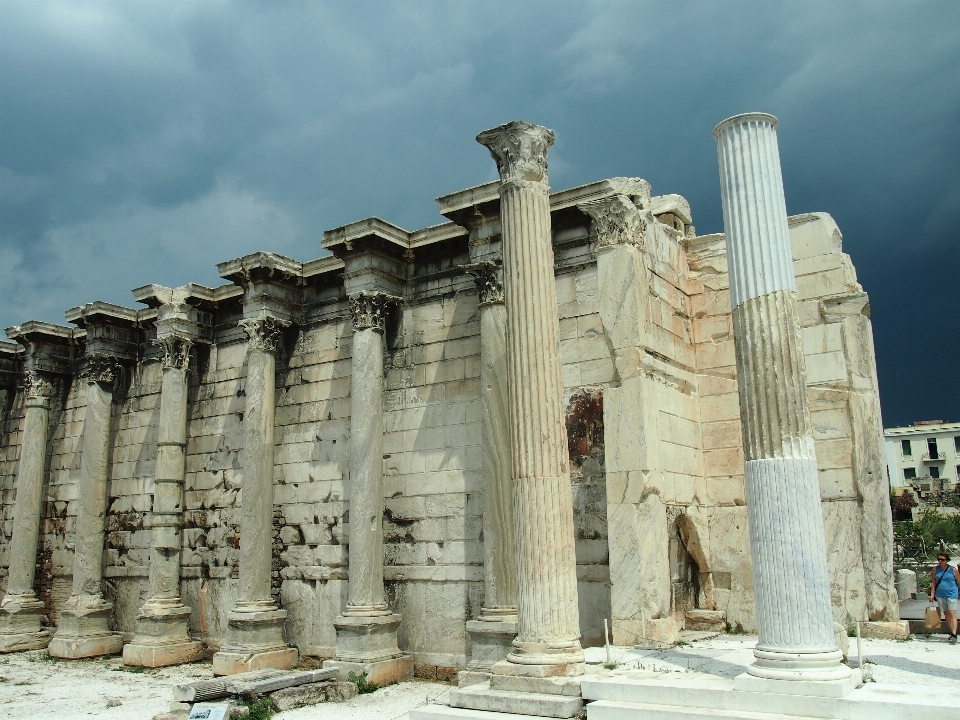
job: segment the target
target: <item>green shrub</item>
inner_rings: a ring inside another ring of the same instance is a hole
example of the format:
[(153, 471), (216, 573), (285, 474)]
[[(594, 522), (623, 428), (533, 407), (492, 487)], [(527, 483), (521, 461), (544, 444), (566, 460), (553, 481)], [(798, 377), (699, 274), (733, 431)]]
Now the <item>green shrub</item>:
[(356, 685), (359, 694), (371, 693), (377, 690), (379, 686), (373, 683), (367, 681), (367, 673), (364, 672), (357, 674), (352, 671), (348, 673), (348, 680)]

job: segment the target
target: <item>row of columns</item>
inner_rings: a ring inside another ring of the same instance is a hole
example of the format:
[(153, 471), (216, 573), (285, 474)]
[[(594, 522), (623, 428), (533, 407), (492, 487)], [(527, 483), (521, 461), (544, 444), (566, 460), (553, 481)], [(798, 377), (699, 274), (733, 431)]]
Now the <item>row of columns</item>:
[[(516, 121), (479, 134), (478, 141), (489, 149), (500, 171), (503, 305), (493, 265), (478, 262), (471, 268), (481, 285), (481, 306), (485, 467), (488, 479), (485, 520), (487, 579), (480, 622), (512, 623), (516, 607), (516, 633), (510, 652), (492, 667), (493, 675), (576, 676), (585, 670), (579, 630), (571, 487), (564, 425), (546, 156), (554, 135), (546, 128)], [(835, 680), (848, 677), (833, 635), (825, 546), (796, 305), (796, 295), (775, 133), (775, 118), (754, 114), (725, 121), (717, 129), (746, 460), (746, 484), (760, 639), (750, 673), (758, 678)], [(400, 617), (389, 610), (384, 597), (382, 525), (383, 343), (386, 310), (397, 296), (364, 290), (350, 295), (353, 326), (349, 589), (347, 607), (337, 619), (337, 666), (365, 668), (374, 682), (407, 675), (413, 663), (396, 646)], [(286, 319), (250, 301), (241, 324), (249, 335), (245, 475), (242, 499), (240, 582), (225, 644), (213, 659), (216, 673), (293, 665), (297, 653), (282, 642), (284, 611), (277, 608), (270, 594), (275, 356)], [(186, 361), (190, 338), (164, 335), (165, 360), (151, 567), (151, 596), (138, 619), (138, 637), (129, 647), (129, 657), (144, 660), (145, 649), (164, 644), (193, 651), (185, 630), (187, 611), (179, 599), (179, 557), (185, 435)], [(75, 648), (85, 626), (85, 642), (115, 643), (102, 620), (110, 611), (99, 590), (102, 549), (110, 398), (108, 372), (94, 362), (87, 390), (92, 432), (85, 433), (81, 523), (90, 533), (78, 547), (73, 589), (60, 644)], [(49, 405), (49, 384), (34, 372), (29, 382), (8, 591), (1, 604), (4, 647), (36, 646), (44, 642), (33, 583)], [(509, 445), (509, 476), (503, 447)]]

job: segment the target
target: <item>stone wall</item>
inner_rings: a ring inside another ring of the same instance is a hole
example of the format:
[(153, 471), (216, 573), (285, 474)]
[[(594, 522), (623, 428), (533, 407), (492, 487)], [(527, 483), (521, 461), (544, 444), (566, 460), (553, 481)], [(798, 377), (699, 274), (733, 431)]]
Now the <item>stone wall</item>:
[[(685, 200), (676, 196), (649, 197), (649, 186), (637, 179), (617, 179), (557, 193), (552, 198), (561, 359), (570, 454), (581, 627), (585, 645), (601, 644), (604, 617), (612, 620), (614, 642), (633, 643), (652, 628), (641, 620), (671, 619), (682, 628), (686, 609), (722, 609), (731, 627), (755, 629), (743, 481), (743, 458), (723, 235), (695, 237)], [(452, 222), (406, 235), (404, 299), (386, 322), (384, 421), (384, 579), (390, 608), (403, 616), (398, 641), (422, 666), (463, 667), (470, 652), (465, 622), (478, 616), (484, 591), (482, 428), (479, 301), (474, 281), (460, 268), (472, 260), (467, 227)], [(284, 637), (304, 655), (331, 658), (337, 641), (333, 621), (344, 609), (348, 584), (352, 329), (347, 300), (348, 268), (315, 260), (289, 281), (300, 299), (295, 323), (286, 330), (277, 357), (276, 445), (274, 475), (273, 591), (288, 613)], [(887, 618), (896, 613), (892, 580), (879, 411), (868, 306), (830, 216), (818, 214), (791, 219), (812, 412), (837, 622)], [(191, 607), (190, 630), (211, 649), (220, 648), (237, 592), (243, 464), (247, 336), (237, 324), (243, 314), (239, 287), (211, 305), (210, 342), (196, 343), (190, 367), (181, 571), (183, 600)], [(128, 369), (114, 398), (104, 591), (114, 602), (114, 624), (129, 639), (148, 591), (153, 483), (156, 470), (161, 364), (150, 314), (141, 321), (139, 357)], [(53, 624), (69, 595), (84, 403), (80, 376), (65, 382), (54, 403), (36, 585)], [(5, 586), (23, 412), (19, 393), (14, 395), (0, 431), (0, 585)], [(621, 198), (643, 227), (631, 242), (609, 243), (577, 202)], [(490, 223), (489, 252), (499, 253), (495, 224)]]

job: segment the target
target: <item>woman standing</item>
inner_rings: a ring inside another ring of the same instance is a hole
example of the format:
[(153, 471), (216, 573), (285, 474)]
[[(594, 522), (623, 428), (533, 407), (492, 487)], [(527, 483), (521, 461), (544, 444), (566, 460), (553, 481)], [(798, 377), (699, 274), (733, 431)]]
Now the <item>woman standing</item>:
[(948, 564), (950, 557), (944, 553), (939, 553), (938, 558), (938, 566), (933, 568), (931, 578), (931, 588), (930, 601), (937, 600), (940, 609), (944, 614), (950, 632), (949, 641), (952, 645), (957, 643), (957, 624), (958, 590), (960, 586), (960, 570), (956, 567), (952, 567)]

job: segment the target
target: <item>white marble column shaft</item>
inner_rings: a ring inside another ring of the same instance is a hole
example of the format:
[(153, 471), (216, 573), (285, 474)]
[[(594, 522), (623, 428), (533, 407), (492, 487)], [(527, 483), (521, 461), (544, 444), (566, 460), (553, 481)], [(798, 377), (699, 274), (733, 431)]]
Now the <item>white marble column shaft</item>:
[(546, 128), (516, 121), (479, 134), (477, 140), (489, 149), (499, 168), (506, 313), (507, 377), (514, 488), (514, 519), (517, 546), (518, 598), (518, 635), (506, 662), (494, 666), (494, 673), (538, 675), (579, 675), (585, 670), (580, 638), (571, 487), (562, 402), (562, 386), (558, 348), (558, 320), (546, 158), (554, 134)]
[(9, 570), (6, 593), (0, 604), (0, 652), (6, 652), (46, 647), (50, 638), (49, 633), (41, 628), (41, 615), (45, 606), (37, 597), (34, 589), (39, 533), (42, 516), (42, 493), (48, 435), (49, 403), (53, 388), (52, 384), (38, 372), (28, 370), (25, 376), (23, 438), (17, 479), (13, 528), (8, 554)]
[(516, 621), (517, 610), (516, 532), (513, 515), (513, 488), (507, 386), (506, 315), (501, 284), (497, 284), (481, 293), (480, 318), (481, 342), (481, 400), (483, 417), (482, 434), (482, 466), (485, 479), (483, 520), (485, 599), (478, 619), (482, 621)]
[(201, 643), (190, 638), (188, 628), (191, 609), (183, 604), (180, 593), (180, 566), (187, 425), (188, 373), (192, 344), (191, 338), (171, 334), (158, 339), (163, 348), (163, 362), (157, 447), (157, 459), (152, 512), (152, 540), (148, 598), (138, 614), (135, 638), (123, 648), (125, 664), (155, 667), (191, 662), (202, 650)]
[(796, 289), (776, 136), (777, 119), (765, 114), (749, 114), (727, 119), (714, 130), (718, 148), (745, 457), (745, 478), (759, 638), (750, 674), (762, 678), (789, 680), (839, 680), (850, 676), (834, 637), (825, 538), (814, 444), (806, 395), (806, 374), (797, 309)]
[(120, 371), (118, 360), (105, 356), (94, 356), (87, 359), (86, 405), (84, 417), (72, 592), (61, 615), (58, 629), (48, 648), (52, 656), (72, 659), (117, 653), (123, 647), (122, 636), (108, 627), (114, 604), (104, 599), (102, 591), (103, 559), (108, 498), (109, 443), (114, 384)]
[(228, 633), (220, 652), (214, 655), (214, 673), (229, 674), (268, 667), (289, 668), (297, 663), (297, 651), (286, 646), (283, 637), (283, 625), (288, 613), (275, 605), (271, 592), (274, 494), (274, 442), (276, 354), (286, 322), (266, 314), (240, 322), (249, 337), (247, 357), (246, 406), (244, 417), (244, 475), (241, 496), (240, 559), (237, 600), (228, 617)]
[[(347, 607), (344, 614), (360, 616), (389, 614), (383, 588), (383, 480), (382, 475), (383, 453), (383, 334), (382, 320), (368, 323), (359, 321), (356, 314), (352, 348), (350, 478), (349, 586)], [(361, 296), (356, 302), (382, 304), (374, 312), (378, 318), (382, 312), (383, 300)]]

